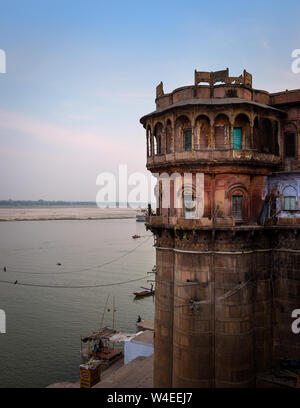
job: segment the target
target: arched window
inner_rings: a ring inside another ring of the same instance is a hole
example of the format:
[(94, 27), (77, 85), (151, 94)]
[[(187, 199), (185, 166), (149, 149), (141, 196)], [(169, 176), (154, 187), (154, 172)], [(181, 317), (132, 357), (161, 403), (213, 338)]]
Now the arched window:
[(160, 155), (161, 153), (161, 136), (157, 135), (154, 135), (154, 154), (156, 155)]
[(284, 135), (284, 151), (285, 157), (290, 158), (291, 158), (295, 157), (296, 153), (296, 144), (295, 139), (296, 141), (296, 136), (294, 132), (285, 132)]
[(162, 154), (162, 131), (163, 127), (161, 123), (157, 123), (155, 126), (154, 131), (154, 153), (155, 155), (159, 155)]
[(271, 153), (272, 151), (272, 138), (273, 134), (272, 123), (270, 119), (266, 118), (262, 118), (261, 123), (261, 135), (260, 133), (261, 141), (261, 151), (265, 153)]
[(230, 216), (237, 220), (242, 221), (246, 221), (249, 217), (249, 194), (245, 186), (241, 184), (234, 184), (226, 190), (225, 199), (225, 215)]
[(229, 135), (230, 131), (230, 127), (229, 120), (227, 116), (223, 114), (221, 114), (216, 117), (215, 122), (214, 129), (215, 147), (218, 149), (229, 148), (230, 146), (230, 139)]
[(253, 128), (254, 136), (254, 148), (263, 153), (268, 153), (278, 155), (279, 151), (278, 138), (278, 125), (277, 121), (272, 119), (261, 117), (256, 117), (254, 123), (254, 130)]
[(233, 195), (232, 198), (232, 217), (236, 219), (242, 219), (243, 201), (243, 196), (241, 195)]
[(250, 123), (248, 118), (247, 115), (240, 113), (235, 119), (233, 131), (233, 135), (231, 135), (232, 140), (231, 141), (233, 149), (237, 149), (236, 150), (251, 146), (250, 145)]
[(284, 188), (283, 192), (284, 206), (284, 210), (287, 211), (295, 211), (296, 209), (297, 193), (295, 188), (291, 186), (287, 186), (289, 187)]
[(166, 153), (171, 153), (172, 151), (172, 130), (171, 121), (169, 120), (167, 121), (166, 130)]
[(190, 129), (185, 129), (183, 133), (184, 143), (184, 150), (187, 151), (191, 151), (192, 149), (192, 130)]
[(176, 119), (175, 126), (175, 151), (187, 151), (192, 149), (192, 137), (191, 124), (190, 120), (185, 116), (183, 115)]
[(197, 119), (196, 121), (195, 132), (196, 132), (195, 139), (195, 143), (194, 145), (196, 149), (207, 149), (211, 143), (210, 144), (211, 132), (210, 121), (208, 117), (204, 115), (200, 115)]

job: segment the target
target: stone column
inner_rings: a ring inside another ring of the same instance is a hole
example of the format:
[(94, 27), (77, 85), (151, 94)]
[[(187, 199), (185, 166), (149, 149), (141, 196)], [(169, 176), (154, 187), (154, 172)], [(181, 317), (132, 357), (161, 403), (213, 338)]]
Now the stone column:
[(215, 147), (214, 131), (214, 120), (211, 120), (210, 135), (210, 146), (208, 146), (212, 149), (216, 148)]
[(167, 143), (166, 130), (166, 126), (165, 124), (162, 130), (162, 135), (161, 133), (162, 138), (164, 141), (163, 146), (164, 144), (164, 150), (160, 153), (165, 154), (167, 153)]
[[(230, 137), (229, 135), (230, 139), (230, 146), (233, 150), (233, 141), (234, 127), (234, 123), (230, 123)], [(243, 145), (242, 146), (243, 148)]]
[(250, 148), (253, 149), (254, 149), (254, 123), (250, 123)]
[(151, 155), (153, 159), (154, 157), (154, 137), (152, 132), (152, 128), (151, 130), (151, 135), (150, 133), (151, 141)]
[(196, 126), (192, 125), (192, 150), (194, 150), (194, 144), (195, 146), (194, 139), (195, 127)]

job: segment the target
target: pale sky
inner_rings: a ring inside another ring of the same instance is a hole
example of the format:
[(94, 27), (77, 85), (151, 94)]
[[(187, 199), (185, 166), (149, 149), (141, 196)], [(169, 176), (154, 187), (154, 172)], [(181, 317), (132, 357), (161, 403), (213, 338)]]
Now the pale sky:
[(231, 76), (239, 76), (245, 67), (253, 76), (253, 87), (270, 91), (300, 88), (300, 75), (291, 71), (291, 52), (300, 47), (300, 1), (225, 1), (163, 0), (158, 1), (44, 0), (0, 0), (0, 48), (6, 52), (7, 74), (0, 74), (0, 199), (95, 201), (98, 188), (95, 183), (97, 175), (102, 172), (117, 172), (119, 164), (128, 164), (129, 172), (145, 171), (146, 150), (144, 129), (139, 122), (140, 117), (155, 109), (155, 87), (160, 81), (164, 81), (164, 91), (168, 92), (180, 86), (193, 84), (194, 69), (208, 71), (229, 68)]

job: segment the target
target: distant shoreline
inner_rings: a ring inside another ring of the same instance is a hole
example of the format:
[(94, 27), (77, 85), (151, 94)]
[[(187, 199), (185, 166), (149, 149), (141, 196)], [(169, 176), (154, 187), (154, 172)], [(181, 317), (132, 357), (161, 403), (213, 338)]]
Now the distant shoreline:
[(61, 220), (90, 220), (125, 219), (136, 218), (136, 208), (102, 208), (94, 207), (72, 206), (43, 206), (41, 207), (37, 206), (35, 207), (0, 207), (0, 222), (19, 221), (38, 221)]

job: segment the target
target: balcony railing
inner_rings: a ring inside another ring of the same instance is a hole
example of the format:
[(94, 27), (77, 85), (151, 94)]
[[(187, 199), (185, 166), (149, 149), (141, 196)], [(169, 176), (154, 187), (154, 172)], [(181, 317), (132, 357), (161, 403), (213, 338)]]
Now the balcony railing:
[(280, 157), (270, 153), (262, 153), (255, 150), (245, 149), (236, 150), (232, 149), (206, 149), (186, 151), (182, 151), (165, 154), (151, 156), (147, 158), (147, 164), (149, 167), (162, 164), (173, 164), (171, 163), (190, 161), (188, 162), (201, 161), (228, 161), (235, 162), (244, 161), (248, 162), (253, 161), (268, 164), (278, 165), (281, 161)]
[(188, 219), (179, 217), (157, 216), (146, 216), (146, 224), (153, 226), (165, 226), (191, 229), (204, 228), (210, 228), (214, 226), (217, 227), (232, 227), (236, 225), (236, 220), (230, 217), (218, 218), (215, 219), (214, 224), (212, 219), (207, 218), (203, 217), (198, 219)]
[(299, 216), (289, 217), (291, 216), (287, 217), (269, 218), (265, 218), (264, 221), (264, 226), (271, 226), (275, 225), (282, 226), (295, 226), (300, 227), (300, 218)]

